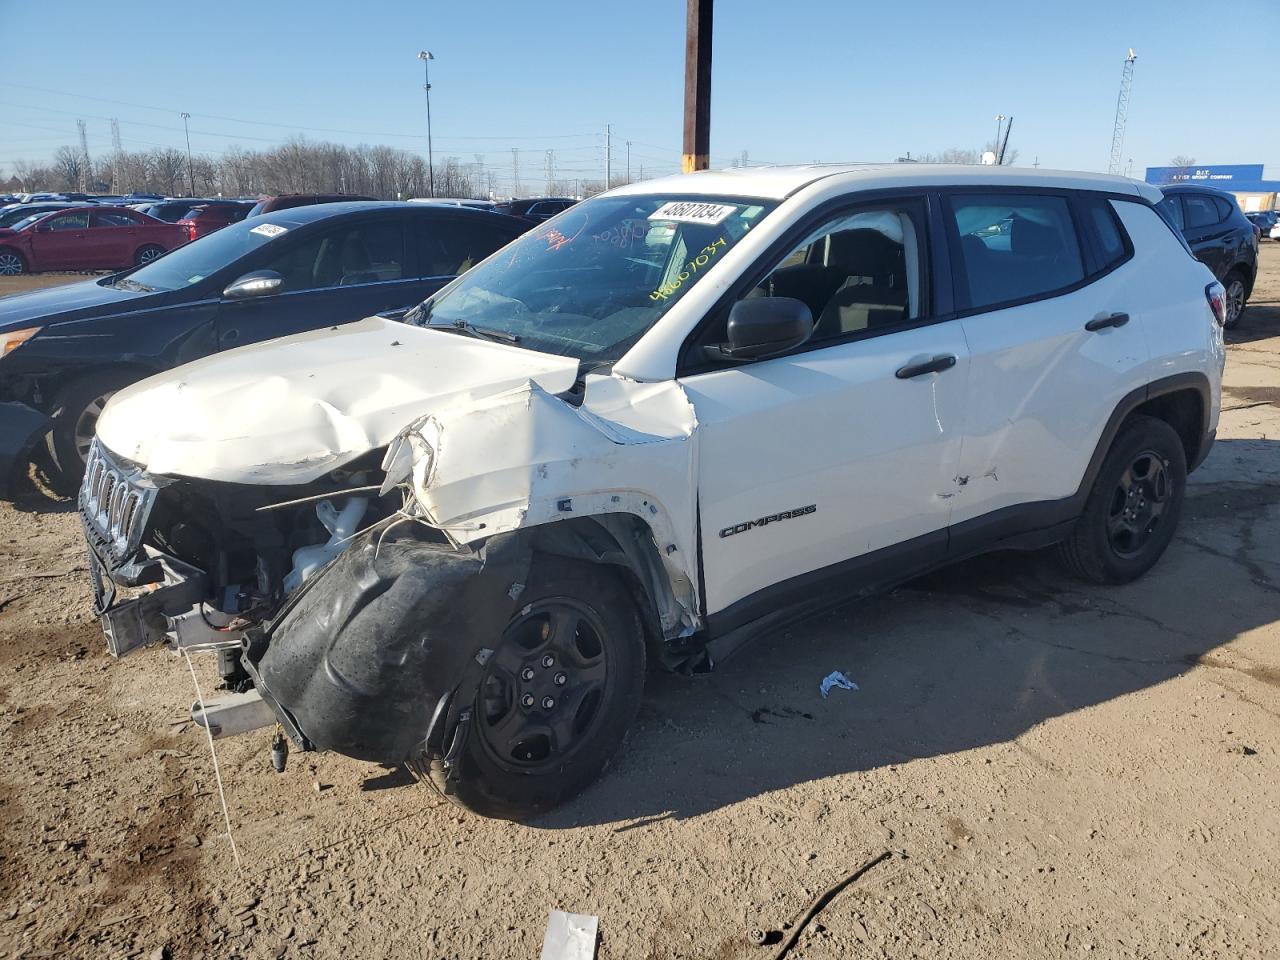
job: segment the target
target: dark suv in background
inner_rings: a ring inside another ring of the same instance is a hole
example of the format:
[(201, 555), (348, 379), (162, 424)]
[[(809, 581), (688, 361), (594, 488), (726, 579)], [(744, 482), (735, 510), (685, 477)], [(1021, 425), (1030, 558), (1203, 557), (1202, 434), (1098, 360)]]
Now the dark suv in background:
[(496, 205), (495, 212), (517, 217), (527, 221), (536, 223), (545, 221), (574, 205), (578, 201), (568, 198), (526, 198), (506, 201)]
[(1165, 197), (1157, 207), (1181, 233), (1197, 259), (1208, 266), (1227, 290), (1227, 314), (1224, 326), (1229, 329), (1238, 324), (1254, 285), (1258, 264), (1257, 234), (1252, 223), (1241, 210), (1232, 194), (1208, 187), (1193, 185), (1173, 185), (1161, 187)]

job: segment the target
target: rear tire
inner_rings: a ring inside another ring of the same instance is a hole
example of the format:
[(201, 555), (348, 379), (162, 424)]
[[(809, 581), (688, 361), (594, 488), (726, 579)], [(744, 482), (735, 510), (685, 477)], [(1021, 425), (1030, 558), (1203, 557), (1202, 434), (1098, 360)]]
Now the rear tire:
[(1247, 278), (1244, 272), (1239, 269), (1233, 269), (1225, 279), (1227, 313), (1223, 329), (1235, 329), (1239, 324), (1247, 303), (1249, 292)]
[(53, 425), (46, 441), (53, 465), (49, 475), (50, 486), (58, 493), (69, 496), (75, 493), (83, 476), (85, 461), (96, 427), (96, 423), (104, 405), (115, 392), (138, 378), (119, 370), (107, 370), (86, 376), (67, 385), (57, 394), (53, 407)]
[(136, 252), (134, 260), (135, 266), (141, 266), (151, 262), (166, 252), (164, 248), (157, 245), (152, 244), (143, 246)]
[(24, 257), (17, 251), (11, 248), (0, 248), (0, 276), (18, 276), (28, 272), (28, 267)]
[(1187, 475), (1185, 453), (1179, 436), (1166, 422), (1150, 416), (1135, 416), (1123, 425), (1106, 457), (1086, 501), (1086, 505), (1071, 534), (1057, 548), (1059, 558), (1073, 575), (1091, 583), (1116, 584), (1130, 582), (1148, 571), (1158, 561), (1174, 535), (1182, 507)]
[(488, 662), (474, 701), (456, 761), (457, 771), (447, 770), (441, 760), (432, 761), (428, 772), (433, 782), (452, 802), (482, 816), (520, 820), (548, 811), (581, 791), (595, 779), (620, 746), (641, 702), (645, 669), (645, 648), (640, 621), (633, 600), (615, 575), (600, 566), (543, 555), (537, 560), (544, 573), (521, 594), (522, 609), (510, 621)]

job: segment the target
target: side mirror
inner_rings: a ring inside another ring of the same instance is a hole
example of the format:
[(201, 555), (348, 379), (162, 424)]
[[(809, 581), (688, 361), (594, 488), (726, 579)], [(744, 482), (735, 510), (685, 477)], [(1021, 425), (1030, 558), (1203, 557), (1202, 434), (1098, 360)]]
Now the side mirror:
[(39, 233), (52, 232), (52, 226), (47, 223), (42, 223), (36, 226), (36, 232)]
[(738, 301), (731, 309), (727, 326), (728, 343), (710, 348), (718, 359), (753, 360), (781, 354), (806, 342), (812, 334), (814, 323), (811, 311), (807, 305), (798, 299), (786, 297), (764, 297)]
[(284, 284), (284, 277), (276, 271), (268, 270), (261, 270), (247, 273), (231, 283), (223, 290), (223, 298), (231, 300), (242, 300), (272, 295), (278, 293)]

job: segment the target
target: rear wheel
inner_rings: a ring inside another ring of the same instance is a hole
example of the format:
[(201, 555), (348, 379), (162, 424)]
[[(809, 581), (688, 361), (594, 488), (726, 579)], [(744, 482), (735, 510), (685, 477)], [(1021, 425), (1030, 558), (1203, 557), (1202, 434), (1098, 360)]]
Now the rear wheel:
[(1059, 556), (1069, 570), (1082, 579), (1096, 583), (1122, 584), (1141, 576), (1157, 562), (1174, 535), (1182, 506), (1186, 480), (1186, 458), (1179, 436), (1165, 421), (1140, 415), (1125, 423), (1103, 462), (1083, 512), (1071, 534), (1058, 547)]
[(48, 438), (48, 448), (54, 466), (49, 478), (51, 486), (61, 494), (70, 495), (74, 493), (83, 475), (85, 460), (96, 431), (96, 424), (107, 402), (113, 394), (134, 379), (119, 371), (103, 371), (77, 380), (63, 388), (56, 397), (53, 409), (53, 425)]
[(136, 253), (134, 260), (135, 264), (140, 266), (149, 263), (165, 253), (165, 248), (153, 244), (141, 247)]
[(572, 797), (594, 780), (619, 746), (640, 705), (645, 669), (645, 652), (641, 627), (632, 599), (612, 572), (590, 564), (545, 557), (539, 561), (549, 574), (522, 594), (524, 605), (508, 625), (485, 667), (467, 725), (458, 728), (465, 741), (458, 750), (456, 771), (447, 771), (441, 761), (431, 763), (431, 778), (452, 801), (480, 815), (518, 820), (541, 813)]
[(1233, 270), (1227, 277), (1225, 281), (1226, 295), (1226, 316), (1224, 327), (1229, 330), (1237, 327), (1246, 306), (1248, 294), (1248, 289), (1245, 275), (1239, 270)]
[(0, 276), (15, 276), (24, 274), (28, 270), (26, 262), (22, 255), (17, 251), (10, 248), (2, 248), (0, 252)]

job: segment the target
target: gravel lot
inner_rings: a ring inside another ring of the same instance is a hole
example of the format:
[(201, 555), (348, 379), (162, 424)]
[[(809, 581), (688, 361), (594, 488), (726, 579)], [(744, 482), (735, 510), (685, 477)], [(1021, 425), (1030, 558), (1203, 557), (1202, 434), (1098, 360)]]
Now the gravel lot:
[[(1280, 244), (1268, 243), (1253, 304), (1231, 341), (1219, 444), (1193, 480), (1179, 536), (1152, 575), (1123, 589), (1088, 589), (1066, 578), (1047, 557), (1007, 554), (979, 559), (762, 641), (698, 682), (654, 673), (638, 725), (604, 780), (555, 815), (525, 826), (468, 817), (401, 773), (331, 756), (293, 754), (285, 776), (270, 770), (267, 732), (218, 743), (240, 866), (224, 833), (206, 741), (184, 718), (194, 690), (184, 662), (159, 649), (111, 662), (90, 611), (82, 544), (71, 505), (36, 495), (0, 507), (0, 893), (0, 957), (536, 957), (551, 907), (599, 915), (602, 958), (764, 958), (772, 952), (747, 942), (750, 930), (784, 930), (818, 893), (886, 849), (894, 854), (836, 897), (804, 930), (790, 957), (1275, 957), (1280, 909), (1280, 408)], [(818, 696), (820, 678), (843, 669), (862, 689)], [(211, 663), (196, 661), (206, 692), (215, 682)]]

